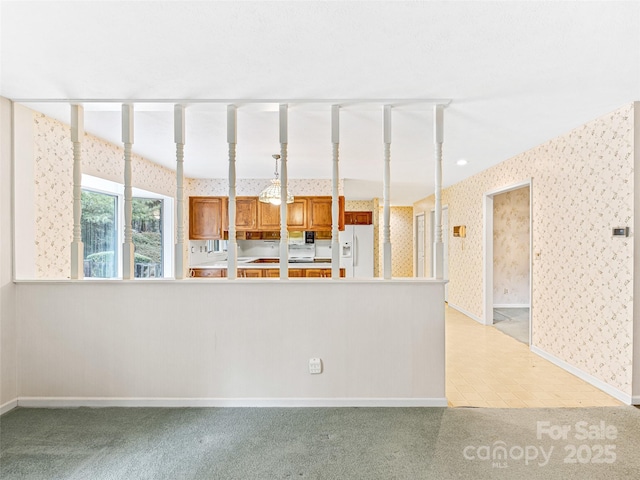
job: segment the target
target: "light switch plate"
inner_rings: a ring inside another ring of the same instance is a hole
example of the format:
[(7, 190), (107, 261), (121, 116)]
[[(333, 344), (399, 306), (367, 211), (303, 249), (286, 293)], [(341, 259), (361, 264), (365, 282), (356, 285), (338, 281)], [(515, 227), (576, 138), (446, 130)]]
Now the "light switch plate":
[(629, 235), (629, 227), (614, 227), (612, 230), (612, 236), (615, 237), (628, 237)]

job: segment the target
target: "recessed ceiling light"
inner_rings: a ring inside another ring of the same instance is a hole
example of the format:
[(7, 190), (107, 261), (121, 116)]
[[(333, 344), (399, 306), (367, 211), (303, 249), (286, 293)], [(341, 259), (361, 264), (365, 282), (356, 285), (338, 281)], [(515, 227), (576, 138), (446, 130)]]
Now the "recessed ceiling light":
[(468, 161), (465, 159), (460, 159), (455, 163), (459, 166), (462, 166), (467, 165)]

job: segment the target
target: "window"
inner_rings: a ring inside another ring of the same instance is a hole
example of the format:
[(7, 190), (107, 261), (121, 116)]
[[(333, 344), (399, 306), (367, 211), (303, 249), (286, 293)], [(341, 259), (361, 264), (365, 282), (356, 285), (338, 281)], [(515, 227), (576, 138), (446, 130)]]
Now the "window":
[(86, 190), (82, 190), (82, 211), (81, 218), (82, 240), (84, 247), (84, 277), (112, 278), (118, 276), (118, 256), (117, 227), (118, 197), (114, 195)]
[(162, 243), (163, 209), (163, 199), (142, 198), (134, 197), (132, 201), (132, 235), (135, 248), (135, 255), (134, 274), (136, 278), (163, 277), (163, 247)]
[[(122, 277), (121, 249), (124, 238), (124, 212), (123, 185), (88, 175), (82, 175), (82, 210), (81, 222), (84, 247), (84, 277), (89, 278), (113, 278)], [(173, 268), (173, 198), (134, 188), (132, 202), (132, 240), (135, 248), (134, 259), (134, 277), (141, 278), (172, 277)]]

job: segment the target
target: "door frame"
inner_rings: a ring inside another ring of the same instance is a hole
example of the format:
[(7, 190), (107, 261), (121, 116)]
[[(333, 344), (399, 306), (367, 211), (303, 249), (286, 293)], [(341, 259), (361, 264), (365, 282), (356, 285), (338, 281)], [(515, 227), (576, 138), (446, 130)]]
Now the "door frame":
[(484, 315), (482, 320), (484, 325), (493, 325), (493, 263), (494, 259), (493, 250), (493, 235), (494, 223), (493, 200), (494, 196), (529, 186), (530, 191), (529, 202), (529, 226), (530, 230), (529, 239), (529, 344), (531, 348), (532, 330), (533, 304), (533, 261), (533, 213), (532, 209), (533, 201), (533, 195), (532, 180), (530, 177), (528, 180), (507, 186), (492, 190), (483, 194), (483, 211), (484, 215), (483, 242), (484, 249), (483, 264), (483, 311)]

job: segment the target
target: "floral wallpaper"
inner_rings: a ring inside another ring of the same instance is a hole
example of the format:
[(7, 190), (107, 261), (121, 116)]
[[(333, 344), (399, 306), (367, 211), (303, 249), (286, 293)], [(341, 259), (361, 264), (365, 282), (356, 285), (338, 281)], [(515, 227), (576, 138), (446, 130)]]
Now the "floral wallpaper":
[(34, 114), (34, 167), (36, 199), (35, 203), (36, 219), (36, 274), (38, 278), (68, 278), (70, 274), (70, 244), (72, 240), (73, 218), (73, 177), (72, 173), (73, 159), (69, 127), (40, 114)]
[(529, 285), (530, 261), (529, 237), (530, 233), (529, 196), (529, 186), (522, 188), (496, 195), (493, 198), (494, 227), (493, 238), (494, 261), (493, 266), (493, 283), (494, 305), (529, 305), (530, 290)]
[[(328, 179), (288, 179), (290, 193), (295, 196), (332, 196), (332, 180)], [(190, 179), (184, 184), (187, 186), (188, 196), (228, 196), (228, 179)], [(270, 179), (237, 179), (236, 184), (236, 195), (241, 196), (258, 196), (263, 189), (270, 185)], [(339, 195), (343, 195), (343, 181), (340, 180), (338, 186)]]
[(392, 255), (392, 277), (413, 277), (413, 207), (391, 207), (390, 223), (391, 231)]
[[(390, 229), (391, 239), (392, 277), (413, 277), (413, 207), (390, 207)], [(374, 265), (374, 275), (383, 277), (384, 271), (383, 244), (384, 242), (382, 222), (377, 230), (374, 225), (374, 235), (377, 239), (378, 249), (376, 250), (374, 244), (374, 258), (377, 258), (377, 271), (380, 275), (376, 275), (376, 269)], [(378, 206), (378, 217), (379, 223), (383, 221), (383, 206)]]
[[(532, 344), (627, 394), (631, 394), (633, 275), (633, 246), (631, 238), (611, 238), (612, 226), (633, 226), (633, 172), (633, 103), (623, 107), (499, 164), (443, 191), (443, 203), (449, 206), (450, 225), (467, 225), (467, 236), (464, 245), (451, 242), (449, 248), (449, 302), (479, 317), (483, 317), (483, 250), (482, 245), (483, 215), (482, 206), (484, 193), (531, 179), (533, 245)], [(426, 210), (432, 199), (425, 199), (415, 204), (415, 213)]]
[(364, 200), (345, 200), (345, 211), (372, 211), (373, 213), (374, 208), (374, 204), (373, 200), (368, 201)]
[[(69, 126), (34, 111), (34, 168), (36, 191), (36, 274), (38, 278), (68, 278), (70, 274), (70, 244), (72, 240), (73, 218), (73, 183), (72, 179), (73, 157)], [(123, 183), (124, 153), (122, 148), (86, 133), (82, 143), (82, 165), (83, 173)], [(176, 190), (176, 181), (174, 173), (137, 155), (132, 155), (132, 183), (135, 187), (174, 197)]]

